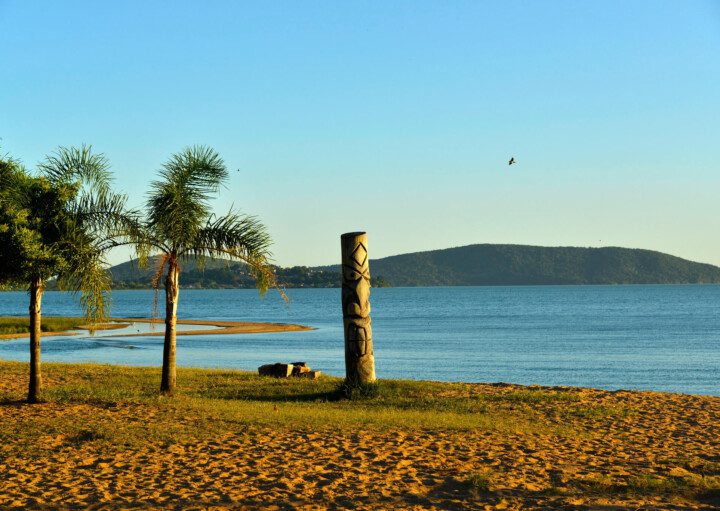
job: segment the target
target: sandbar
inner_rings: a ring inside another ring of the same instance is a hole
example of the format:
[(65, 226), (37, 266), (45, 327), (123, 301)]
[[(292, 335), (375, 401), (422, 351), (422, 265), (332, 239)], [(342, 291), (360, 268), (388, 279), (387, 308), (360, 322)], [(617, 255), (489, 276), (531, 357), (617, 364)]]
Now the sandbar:
[[(181, 331), (177, 330), (177, 336), (194, 335), (216, 335), (265, 333), (314, 330), (308, 326), (297, 324), (262, 322), (228, 321), (210, 320), (177, 320), (178, 325), (203, 325), (214, 328)], [(164, 319), (134, 318), (112, 318), (110, 323), (104, 323), (94, 327), (98, 330), (124, 329), (134, 323), (147, 323), (159, 325), (164, 325)], [(117, 333), (112, 337), (131, 337), (164, 336), (164, 329), (141, 333)], [(57, 332), (42, 332), (41, 337), (54, 336), (59, 337), (80, 335), (77, 330)], [(0, 334), (0, 340), (9, 339), (28, 338), (30, 333)], [(89, 330), (91, 325), (81, 325), (79, 330)]]

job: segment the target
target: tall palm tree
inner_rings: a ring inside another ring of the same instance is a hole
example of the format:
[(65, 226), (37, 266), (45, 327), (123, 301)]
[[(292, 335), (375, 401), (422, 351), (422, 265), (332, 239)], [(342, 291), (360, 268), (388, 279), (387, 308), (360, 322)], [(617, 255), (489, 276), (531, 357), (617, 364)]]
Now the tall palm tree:
[(274, 270), (270, 264), (270, 251), (271, 239), (262, 223), (256, 217), (237, 214), (231, 209), (226, 215), (217, 217), (211, 211), (210, 200), (228, 179), (228, 172), (222, 159), (216, 151), (206, 146), (193, 146), (173, 155), (162, 167), (159, 180), (153, 182), (146, 205), (146, 218), (141, 230), (131, 235), (137, 245), (141, 264), (145, 264), (149, 255), (158, 254), (158, 265), (153, 284), (157, 291), (164, 274), (165, 304), (165, 329), (161, 389), (163, 393), (172, 394), (176, 386), (176, 325), (180, 284), (181, 262), (192, 259), (202, 265), (206, 258), (226, 258), (244, 262), (255, 279), (258, 288), (263, 295), (271, 286), (276, 286)]
[(80, 148), (60, 148), (38, 165), (38, 173), (32, 176), (17, 161), (7, 158), (0, 160), (0, 278), (0, 284), (28, 285), (30, 297), (30, 378), (27, 402), (34, 403), (41, 399), (42, 383), (40, 360), (41, 350), (40, 339), (41, 335), (42, 297), (47, 280), (56, 276), (60, 288), (80, 293), (80, 301), (89, 322), (104, 320), (108, 313), (110, 281), (104, 256), (115, 234), (125, 228), (125, 197), (111, 192), (108, 160), (102, 155), (93, 155), (90, 146)]

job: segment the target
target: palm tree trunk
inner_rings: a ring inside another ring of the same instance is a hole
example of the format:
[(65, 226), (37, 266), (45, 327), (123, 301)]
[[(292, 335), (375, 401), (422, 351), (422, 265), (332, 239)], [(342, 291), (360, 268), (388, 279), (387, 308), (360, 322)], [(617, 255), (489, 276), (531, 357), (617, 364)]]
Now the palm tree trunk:
[(165, 281), (166, 312), (162, 375), (161, 388), (161, 392), (168, 394), (173, 394), (176, 384), (176, 337), (177, 307), (179, 292), (179, 268), (174, 260), (171, 259)]
[(41, 367), (41, 304), (44, 288), (42, 279), (38, 278), (34, 278), (31, 283), (30, 290), (30, 304), (29, 308), (30, 326), (30, 376), (28, 396), (27, 401), (30, 403), (36, 403), (40, 401), (40, 396), (42, 388)]

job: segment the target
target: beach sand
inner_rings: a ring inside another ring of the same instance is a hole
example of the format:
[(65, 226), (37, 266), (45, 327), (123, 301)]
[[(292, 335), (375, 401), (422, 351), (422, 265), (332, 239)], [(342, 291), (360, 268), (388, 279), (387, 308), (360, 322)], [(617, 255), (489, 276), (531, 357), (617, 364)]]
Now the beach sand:
[[(0, 509), (256, 509), (279, 510), (363, 509), (426, 510), (501, 509), (567, 509), (607, 511), (618, 509), (718, 509), (720, 499), (720, 398), (661, 393), (564, 388), (533, 388), (501, 384), (447, 384), (447, 398), (480, 399), (489, 406), (490, 421), (473, 428), (445, 428), (442, 424), (390, 426), (348, 422), (322, 427), (291, 414), (295, 403), (238, 400), (212, 405), (232, 410), (231, 419), (191, 413), (196, 402), (186, 396), (150, 401), (115, 399), (54, 401), (32, 406), (21, 403), (24, 365), (0, 362), (0, 395), (6, 396), (0, 407)], [(71, 375), (59, 365), (51, 367), (47, 386), (74, 385)], [(251, 418), (257, 413), (270, 415), (270, 424)], [(18, 446), (18, 435), (33, 440)], [(79, 421), (91, 429), (73, 429)], [(165, 436), (147, 433), (165, 428)], [(315, 404), (302, 409), (311, 414)], [(233, 379), (232, 371), (221, 377)], [(120, 440), (105, 437), (120, 434)], [(364, 407), (363, 403), (342, 405)], [(491, 422), (497, 412), (498, 424)]]
[[(200, 330), (176, 331), (177, 335), (208, 335), (247, 334), (312, 330), (313, 328), (304, 325), (280, 323), (260, 322), (224, 321), (206, 320), (178, 320), (177, 325), (206, 325), (218, 328)], [(117, 337), (164, 336), (164, 328), (155, 331), (140, 333), (124, 333), (120, 331), (128, 327), (133, 323), (148, 323), (164, 327), (164, 319), (132, 318), (113, 318), (109, 320), (116, 323), (103, 323), (98, 329), (119, 331), (112, 336)], [(41, 336), (73, 336), (78, 335), (79, 331), (67, 331), (63, 332), (43, 332)], [(29, 333), (0, 334), (0, 340), (6, 339), (29, 338)], [(79, 330), (88, 330), (91, 325), (80, 325)]]

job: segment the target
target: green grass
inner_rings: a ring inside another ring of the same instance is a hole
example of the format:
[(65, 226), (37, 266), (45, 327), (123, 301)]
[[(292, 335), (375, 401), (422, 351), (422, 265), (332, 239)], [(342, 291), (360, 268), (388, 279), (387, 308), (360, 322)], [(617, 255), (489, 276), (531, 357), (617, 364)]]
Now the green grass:
[(580, 397), (574, 393), (538, 387), (531, 387), (526, 389), (514, 390), (498, 395), (487, 396), (486, 399), (490, 401), (500, 401), (508, 403), (521, 404), (533, 404), (531, 405), (554, 403), (569, 403), (579, 401)]
[(690, 497), (696, 497), (711, 493), (720, 492), (720, 477), (692, 474), (680, 477), (655, 474), (640, 474), (631, 476), (627, 478), (614, 478), (606, 474), (596, 474), (576, 482), (576, 486), (583, 491), (598, 495), (616, 495), (620, 494), (639, 495), (656, 495), (660, 494), (679, 495)]
[[(112, 450), (144, 445), (149, 442), (162, 446), (180, 442), (215, 438), (223, 434), (260, 428), (324, 431), (367, 429), (417, 431), (490, 431), (513, 434), (530, 434), (576, 436), (579, 432), (565, 425), (547, 423), (525, 412), (512, 411), (465, 392), (465, 384), (393, 380), (385, 380), (369, 389), (348, 396), (342, 378), (322, 377), (318, 380), (259, 377), (254, 373), (238, 371), (178, 369), (178, 392), (171, 398), (159, 395), (160, 369), (87, 364), (77, 365), (46, 363), (43, 367), (45, 383), (43, 399), (50, 404), (59, 404), (61, 410), (71, 410), (77, 406), (91, 405), (95, 411), (59, 416), (42, 414), (29, 420), (0, 423), (0, 445), (13, 445), (21, 456), (40, 456), (45, 448), (39, 439), (59, 434), (70, 445), (91, 444)], [(5, 381), (26, 381), (27, 364), (0, 361), (0, 372)], [(0, 406), (23, 406), (25, 383), (12, 390), (0, 385)], [(128, 410), (144, 419), (139, 421), (129, 416)], [(33, 445), (33, 449), (21, 449), (23, 445)]]
[(355, 425), (423, 429), (464, 430), (477, 428), (510, 432), (537, 432), (556, 433), (565, 429), (535, 423), (524, 416), (490, 408), (480, 399), (463, 396), (439, 396), (440, 392), (455, 384), (386, 380), (367, 388), (349, 391), (340, 378), (323, 377), (316, 381), (303, 379), (278, 379), (258, 376), (254, 373), (238, 371), (214, 371), (191, 369), (178, 369), (179, 390), (172, 401), (158, 396), (159, 369), (87, 365), (83, 367), (67, 384), (48, 388), (45, 398), (61, 402), (82, 402), (113, 405), (122, 402), (161, 404), (171, 402), (173, 406), (191, 410), (194, 416), (246, 424), (279, 426), (294, 424), (317, 428), (349, 427)]
[(660, 463), (670, 468), (673, 467), (678, 467), (693, 473), (704, 476), (720, 476), (720, 461), (714, 461), (703, 458), (686, 458), (675, 458), (663, 460), (659, 460)]
[[(402, 431), (408, 434), (434, 432), (472, 442), (475, 433), (502, 442), (548, 437), (545, 441), (573, 441), (600, 434), (589, 426), (613, 417), (636, 416), (639, 412), (631, 404), (593, 403), (579, 391), (549, 388), (526, 388), (423, 381), (385, 380), (369, 386), (347, 386), (341, 378), (323, 377), (317, 380), (259, 377), (255, 373), (225, 370), (178, 369), (178, 391), (172, 398), (159, 395), (160, 369), (88, 364), (43, 364), (45, 404), (29, 406), (23, 402), (27, 381), (27, 363), (0, 362), (0, 456), (27, 460), (32, 463), (61, 451), (109, 454), (135, 450), (170, 450), (177, 445), (190, 445), (235, 436), (251, 440), (269, 429), (313, 433)], [(541, 493), (546, 496), (625, 497), (635, 495), (677, 495), (700, 500), (720, 495), (720, 466), (711, 453), (706, 457), (659, 460), (657, 472), (620, 476), (601, 473), (552, 485)], [(477, 470), (458, 475), (453, 481), (480, 498), (503, 496), (503, 468), (477, 465)]]
[(491, 491), (492, 477), (490, 473), (486, 472), (473, 472), (466, 478), (466, 482), (470, 488), (473, 493), (478, 494), (488, 493)]
[[(74, 317), (42, 317), (41, 322), (41, 330), (44, 332), (59, 332), (71, 330), (85, 323), (84, 318)], [(0, 317), (0, 335), (5, 334), (29, 333), (29, 317)]]

